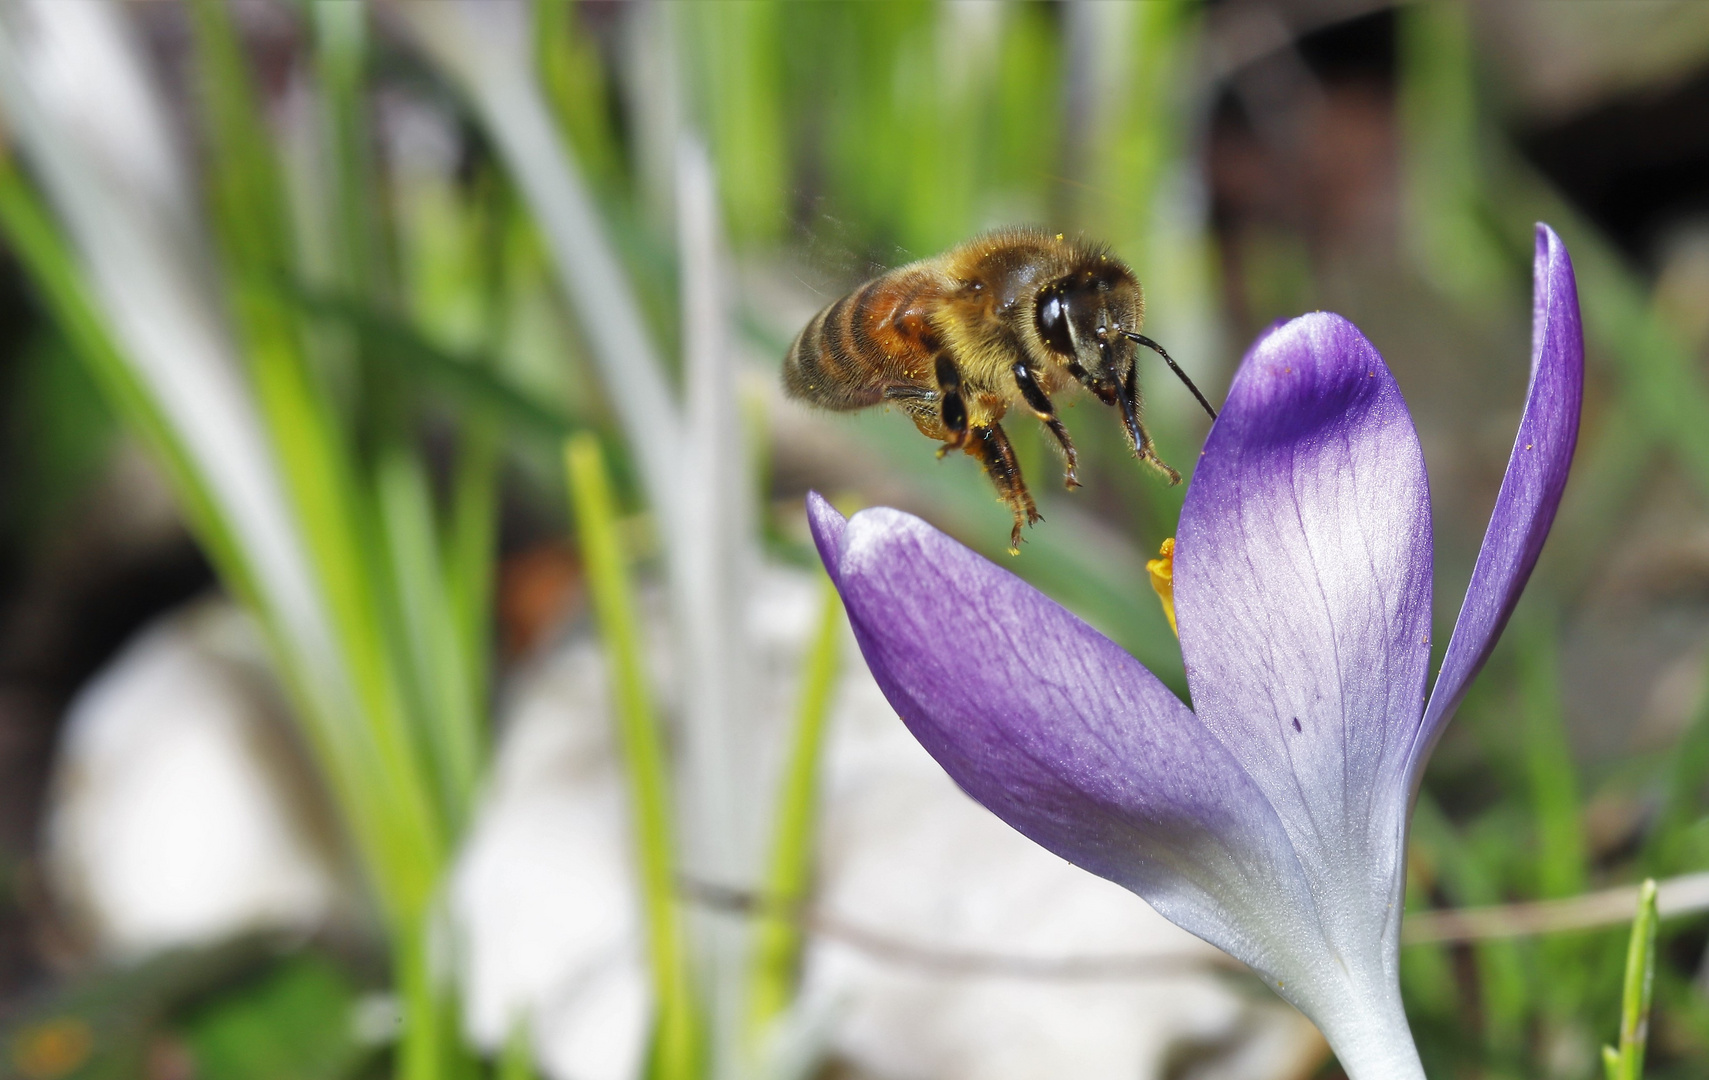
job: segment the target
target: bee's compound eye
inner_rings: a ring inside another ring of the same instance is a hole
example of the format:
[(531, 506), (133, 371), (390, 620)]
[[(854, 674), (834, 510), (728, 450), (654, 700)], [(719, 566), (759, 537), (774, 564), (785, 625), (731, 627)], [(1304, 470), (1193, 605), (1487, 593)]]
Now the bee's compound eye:
[(1069, 331), (1067, 305), (1065, 298), (1059, 291), (1051, 290), (1041, 298), (1037, 313), (1037, 327), (1041, 338), (1047, 347), (1059, 354), (1068, 357), (1074, 356), (1075, 350)]

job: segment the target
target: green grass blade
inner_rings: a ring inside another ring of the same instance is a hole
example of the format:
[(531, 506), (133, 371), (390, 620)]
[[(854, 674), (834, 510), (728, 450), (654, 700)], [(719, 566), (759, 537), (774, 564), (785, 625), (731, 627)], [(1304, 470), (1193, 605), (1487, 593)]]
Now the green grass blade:
[(1604, 1047), (1603, 1058), (1609, 1080), (1641, 1080), (1646, 1047), (1654, 977), (1657, 922), (1657, 885), (1653, 879), (1646, 879), (1641, 888), (1637, 913), (1633, 923), (1624, 974), (1619, 1041), (1617, 1047)]
[[(1427, 1014), (1451, 1014), (1462, 993), (1454, 978), (1453, 961), (1449, 948), (1438, 944), (1413, 943), (1402, 951), (1400, 973), (1403, 996), (1409, 1007), (1421, 1010)], [(1423, 875), (1411, 869), (1406, 884), (1406, 910), (1409, 921), (1413, 913), (1426, 911), (1429, 906), (1427, 891), (1420, 879)], [(1419, 862), (1429, 865), (1428, 853), (1415, 846), (1408, 856), (1419, 861), (1411, 864), (1416, 868)], [(1429, 866), (1428, 876), (1434, 878), (1434, 866)], [(1427, 856), (1424, 860), (1418, 858), (1421, 853)]]
[[(473, 755), (469, 777), (471, 786), (484, 764), (490, 688), (490, 657), (493, 646), (492, 608), (497, 541), (500, 453), (499, 425), (491, 410), (475, 403), (463, 418), (450, 495), (450, 512), (445, 531), (442, 569), (451, 647), (464, 674), (460, 690), (463, 696), (451, 714), (462, 725), (451, 741), (461, 741)], [(506, 258), (508, 226), (514, 218), (514, 203), (491, 171), (478, 189), (477, 287), (482, 307), (482, 342), (494, 356), (502, 351), (507, 330), (508, 302), (512, 282)], [(476, 374), (484, 377), (495, 370), (484, 356), (473, 361)]]
[(268, 621), (251, 567), (220, 507), (181, 440), (113, 339), (87, 287), (75, 259), (38, 196), (8, 154), (0, 153), (0, 223), (13, 256), (17, 258), (51, 314), (118, 414), (157, 456), (196, 536), (229, 589)]
[(1183, 97), (1173, 91), (1196, 49), (1194, 41), (1198, 14), (1193, 6), (1182, 2), (1136, 5), (1089, 5), (1075, 14), (1095, 21), (1081, 31), (1119, 33), (1123, 46), (1118, 50), (1092, 49), (1092, 85), (1110, 84), (1114, 92), (1101, 91), (1089, 112), (1089, 121), (1103, 121), (1083, 134), (1087, 184), (1066, 192), (1078, 205), (1077, 223), (1083, 222), (1089, 231), (1106, 234), (1146, 281), (1148, 302), (1156, 288), (1162, 287), (1160, 251), (1152, 244), (1159, 221), (1159, 200), (1171, 170), (1179, 166), (1186, 123)]
[[(1709, 491), (1709, 385), (1675, 332), (1655, 310), (1648, 287), (1603, 235), (1513, 150), (1503, 145), (1479, 143), (1476, 124), (1467, 119), (1427, 129), (1413, 157), (1417, 161), (1482, 161), (1488, 176), (1480, 183), (1462, 177), (1449, 183), (1456, 193), (1450, 216), (1459, 218), (1443, 272), (1457, 278), (1450, 292), (1489, 295), (1483, 283), (1495, 261), (1504, 260), (1512, 270), (1531, 266), (1534, 221), (1546, 221), (1560, 234), (1573, 256), (1587, 341), (1611, 358), (1620, 377), (1620, 393), (1646, 425), (1669, 444), (1702, 490)], [(1428, 4), (1408, 8), (1406, 24), (1422, 41), (1406, 50), (1415, 59), (1470, 50), (1469, 24), (1459, 6)], [(1469, 80), (1469, 62), (1453, 72), (1424, 72), (1419, 82)], [(1430, 109), (1413, 109), (1413, 116), (1431, 116)], [(1450, 95), (1471, 95), (1476, 91), (1463, 87)]]
[(1694, 357), (1655, 310), (1646, 287), (1596, 230), (1582, 222), (1561, 200), (1549, 194), (1540, 210), (1570, 246), (1577, 275), (1587, 337), (1615, 360), (1622, 382), (1621, 393), (1635, 404), (1645, 425), (1668, 440), (1679, 465), (1694, 479), (1700, 491), (1709, 492), (1709, 384)]
[(258, 102), (229, 6), (214, 0), (193, 0), (187, 7), (196, 48), (197, 67), (205, 122), (212, 141), (210, 160), (210, 190), (221, 241), (234, 265), (246, 272), (262, 267), (283, 270), (295, 262), (289, 228), (291, 219), (278, 165), (268, 136), (269, 128)]
[[(1524, 1044), (1530, 988), (1520, 947), (1514, 941), (1492, 940), (1473, 946), (1482, 1008), (1482, 1036), (1486, 1053), (1502, 1058), (1513, 1058)], [(1504, 899), (1489, 858), (1457, 830), (1428, 792), (1420, 793), (1414, 811), (1412, 832), (1413, 842), (1431, 849), (1440, 874), (1440, 885), (1455, 906), (1479, 906), (1500, 903)]]
[(329, 711), (326, 687), (314, 685), (316, 675), (304, 659), (302, 644), (281, 627), (254, 575), (248, 552), (236, 536), (215, 493), (202, 479), (201, 469), (137, 371), (111, 337), (74, 258), (35, 195), (8, 160), (0, 162), (0, 220), (14, 251), (40, 290), (53, 314), (117, 411), (158, 455), (192, 526), (228, 587), (256, 612), (278, 656), (281, 672), (299, 705), (310, 738), (360, 848), (368, 857), (381, 889), (398, 870), (389, 863), (391, 832), (384, 791), (371, 784), (374, 763), (367, 755), (370, 748), (335, 710)]
[(1406, 239), (1417, 263), (1436, 288), (1471, 309), (1488, 312), (1516, 284), (1482, 213), (1487, 191), (1480, 137), (1470, 5), (1452, 0), (1436, 3), (1409, 5), (1400, 10), (1400, 110), (1402, 118)]
[[(823, 579), (823, 607), (820, 621), (806, 656), (792, 744), (773, 816), (775, 830), (769, 865), (762, 890), (767, 900), (789, 909), (805, 898), (813, 869), (822, 751), (831, 702), (838, 680), (844, 619), (839, 596), (827, 575)], [(750, 1045), (758, 1045), (774, 1020), (787, 1008), (793, 996), (802, 936), (790, 910), (768, 911), (757, 925), (754, 939), (747, 1033)]]
[(427, 920), (421, 921), (414, 930), (394, 937), (392, 963), (395, 992), (402, 1003), (403, 1022), (394, 1058), (394, 1076), (399, 1080), (474, 1080), (485, 1075), (480, 1062), (461, 1039), (462, 1026), (456, 987), (444, 976), (443, 961), (437, 954), (435, 935)]
[(222, 251), (231, 304), (250, 365), (254, 385), (338, 641), (379, 766), (367, 780), (381, 793), (386, 838), (377, 852), (376, 881), (389, 917), (399, 929), (411, 927), (424, 911), (449, 846), (427, 776), (422, 750), (411, 728), (377, 590), (388, 575), (376, 543), (378, 529), (363, 519), (353, 456), (334, 423), (332, 412), (307, 367), (300, 319), (277, 283), (292, 279), (295, 258), (278, 166), (228, 7), (214, 0), (198, 0), (190, 5), (208, 140), (213, 218)]
[(1408, 125), (1408, 165), (1413, 224), (1424, 264), (1450, 293), (1477, 307), (1486, 303), (1500, 262), (1514, 268), (1531, 265), (1532, 222), (1548, 221), (1564, 239), (1574, 258), (1587, 339), (1612, 358), (1621, 378), (1620, 392), (1646, 427), (1670, 443), (1701, 489), (1709, 492), (1709, 386), (1687, 350), (1652, 305), (1648, 287), (1610, 243), (1514, 151), (1481, 135), (1473, 68), (1473, 40), (1468, 5), (1452, 3), (1410, 5), (1402, 12), (1403, 112)]
[(1667, 872), (1680, 865), (1682, 848), (1689, 829), (1697, 819), (1704, 778), (1709, 772), (1709, 691), (1699, 701), (1692, 719), (1673, 752), (1665, 799), (1646, 843), (1645, 862), (1654, 872)]
[(360, 301), (309, 291), (297, 292), (297, 301), (313, 316), (337, 322), (358, 335), (370, 358), (393, 366), (407, 379), (419, 379), (444, 392), (447, 399), (461, 406), (479, 408), (527, 435), (559, 443), (578, 428), (576, 422), (562, 410), (517, 387), (496, 373), (498, 366), (489, 355), (454, 353), (438, 346), (402, 320), (379, 311)]
[(684, 425), (662, 361), (601, 214), (541, 92), (527, 56), (454, 5), (413, 4), (394, 9), (435, 62), (462, 85), (540, 230), (567, 302), (588, 341), (599, 375), (636, 461), (653, 512), (661, 519), (663, 535), (672, 536), (681, 511), (679, 432)]
[[(1519, 645), (1518, 686), (1522, 716), (1522, 762), (1527, 777), (1536, 839), (1535, 859), (1537, 895), (1547, 900), (1582, 894), (1588, 883), (1587, 851), (1582, 829), (1578, 774), (1565, 728), (1559, 664), (1559, 644), (1551, 615), (1532, 619), (1516, 639)], [(1534, 998), (1555, 1017), (1567, 1022), (1581, 1013), (1591, 988), (1586, 976), (1593, 966), (1588, 951), (1598, 944), (1576, 936), (1548, 937), (1538, 943), (1538, 957), (1547, 976), (1535, 987)]]
[[(323, 627), (314, 604), (292, 591), (309, 582), (306, 566), (297, 566), (292, 542), (278, 533), (289, 526), (285, 508), (272, 506), (271, 476), (235, 475), (205, 455), (232, 451), (228, 434), (205, 426), (198, 430), (182, 408), (174, 414), (170, 394), (192, 387), (229, 407), (243, 407), (247, 401), (225, 399), (237, 389), (222, 383), (204, 387), (197, 381), (211, 378), (205, 355), (174, 367), (160, 356), (132, 355), (149, 344), (119, 339), (107, 319), (122, 316), (125, 298), (95, 292), (96, 269), (87, 269), (29, 184), (7, 158), (0, 167), (3, 213), (14, 249), (51, 311), (115, 409), (158, 454), (190, 520), (229, 589), (256, 612), (274, 648), (279, 667), (307, 725), (308, 735), (345, 810), (358, 847), (378, 860), (383, 852), (388, 811), (384, 793), (373, 784), (372, 748), (347, 720), (341, 685), (322, 648)], [(170, 238), (137, 229), (106, 191), (77, 182), (89, 172), (75, 146), (39, 143), (49, 121), (32, 98), (22, 95), (7, 101), (73, 227), (110, 219), (125, 228), (124, 241), (144, 244), (155, 258), (171, 259)], [(191, 309), (193, 315), (196, 300), (169, 287), (151, 298)], [(115, 252), (95, 247), (90, 258), (113, 264)], [(235, 448), (242, 456), (266, 449), (247, 445)], [(233, 486), (238, 477), (251, 486), (241, 491)], [(267, 468), (253, 460), (243, 469)], [(190, 346), (207, 345), (191, 336)], [(161, 273), (174, 274), (169, 261)]]
[(689, 96), (700, 108), (695, 119), (709, 129), (718, 168), (718, 185), (733, 235), (738, 242), (774, 242), (785, 223), (789, 193), (783, 77), (784, 49), (779, 35), (781, 5), (775, 0), (740, 0), (719, 5), (683, 5), (672, 10), (678, 18), (678, 40), (696, 47), (684, 78), (697, 76), (703, 92)]
[[(449, 613), (458, 651), (468, 671), (466, 692), (470, 696), (465, 706), (474, 721), (481, 724), (488, 711), (492, 641), (492, 611), (497, 542), (499, 445), (497, 426), (485, 415), (467, 421), (452, 486), (451, 511), (445, 544), (445, 578)], [(483, 755), (485, 735), (477, 734)]]
[(639, 617), (617, 527), (617, 512), (598, 441), (585, 433), (568, 440), (565, 450), (570, 496), (595, 611), (608, 658), (611, 690), (619, 737), (630, 786), (637, 855), (654, 989), (658, 1006), (652, 1074), (662, 1080), (692, 1080), (702, 1073), (702, 1040), (675, 877), (675, 847), (668, 768), (646, 675)]
[(405, 1034), (397, 1060), (397, 1074), (410, 1080), (447, 1080), (465, 1059), (456, 1045), (456, 1028), (423, 957), (428, 909), (450, 849), (450, 815), (434, 790), (431, 747), (440, 728), (412, 705), (403, 667), (410, 650), (396, 629), (402, 598), (391, 594), (395, 572), (384, 546), (385, 532), (359, 479), (363, 471), (309, 362), (305, 321), (280, 284), (297, 279), (299, 269), (281, 171), (229, 7), (218, 0), (195, 0), (189, 6), (201, 96), (212, 212), (229, 303), (267, 429), (333, 628), (335, 645), (357, 702), (356, 717), (373, 749), (363, 760), (382, 815), (375, 846), (365, 852), (392, 940), (394, 968), (406, 1013)]
[(384, 245), (380, 225), (385, 219), (377, 192), (366, 91), (368, 4), (316, 1), (309, 5), (315, 36), (315, 65), (326, 114), (328, 162), (332, 177), (330, 235), (337, 281), (344, 287), (372, 297), (385, 294)]
[(1536, 625), (1525, 635), (1520, 664), (1520, 688), (1524, 717), (1524, 760), (1530, 783), (1533, 813), (1538, 835), (1538, 885), (1540, 897), (1551, 899), (1576, 895), (1586, 888), (1585, 849), (1579, 815), (1578, 778), (1564, 727), (1558, 663), (1558, 644), (1551, 628)]
[(469, 814), (483, 760), (481, 719), (466, 653), (447, 586), (429, 482), (423, 464), (412, 455), (394, 450), (383, 455), (379, 466), (378, 493), (402, 621), (398, 632), (405, 642), (418, 700), (412, 702), (425, 729), (425, 741), (433, 764), (441, 812), (453, 832), (460, 831)]
[(617, 192), (625, 178), (623, 151), (610, 122), (613, 114), (607, 92), (603, 59), (594, 36), (577, 25), (576, 0), (532, 0), (531, 9), (535, 60), (543, 91), (560, 126), (597, 191)]
[(496, 1080), (538, 1080), (538, 1073), (535, 1069), (529, 1025), (520, 1019), (513, 1027), (502, 1051), (496, 1072)]

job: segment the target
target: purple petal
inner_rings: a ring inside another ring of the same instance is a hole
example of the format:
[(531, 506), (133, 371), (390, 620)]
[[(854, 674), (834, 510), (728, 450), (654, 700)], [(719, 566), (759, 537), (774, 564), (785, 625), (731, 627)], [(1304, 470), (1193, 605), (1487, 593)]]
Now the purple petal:
[(1286, 984), (1325, 959), (1311, 899), (1277, 816), (1231, 756), (1166, 687), (1124, 651), (1039, 591), (910, 515), (886, 508), (863, 511), (845, 525), (821, 499), (809, 510), (816, 537), (841, 590), (857, 639), (878, 683), (913, 734), (967, 793), (1017, 829), (1060, 856), (1140, 893), (1166, 916)]
[(816, 491), (810, 491), (807, 498), (807, 510), (810, 529), (821, 560), (832, 580), (840, 587), (841, 546), (848, 522), (833, 506)]
[(1259, 340), (1244, 359), (1196, 469), (1179, 524), (1174, 567), (1176, 609), (1182, 650), (1197, 715), (1226, 745), (1274, 806), (1306, 871), (1335, 948), (1368, 960), (1398, 932), (1398, 910), (1388, 902), (1400, 875), (1405, 803), (1402, 774), (1421, 712), (1428, 656), (1432, 554), (1428, 487), (1416, 432), (1394, 380), (1376, 350), (1349, 321), (1317, 312), (1286, 323)]
[(1576, 445), (1584, 382), (1584, 346), (1574, 271), (1567, 250), (1557, 234), (1545, 224), (1536, 225), (1532, 370), (1527, 400), (1510, 459), (1468, 589), (1412, 751), (1409, 793), (1415, 791), (1430, 753), (1471, 682), (1490, 655), (1534, 567), (1558, 509)]

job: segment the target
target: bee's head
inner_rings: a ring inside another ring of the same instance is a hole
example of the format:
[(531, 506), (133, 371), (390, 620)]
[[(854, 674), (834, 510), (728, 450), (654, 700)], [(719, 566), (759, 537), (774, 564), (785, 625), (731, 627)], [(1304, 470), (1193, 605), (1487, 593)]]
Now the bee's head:
[(1134, 361), (1136, 345), (1121, 332), (1138, 330), (1144, 308), (1139, 284), (1125, 268), (1111, 261), (1054, 281), (1039, 293), (1035, 314), (1037, 332), (1044, 346), (1064, 363), (1075, 362), (1085, 371), (1088, 384), (1118, 385), (1125, 381)]

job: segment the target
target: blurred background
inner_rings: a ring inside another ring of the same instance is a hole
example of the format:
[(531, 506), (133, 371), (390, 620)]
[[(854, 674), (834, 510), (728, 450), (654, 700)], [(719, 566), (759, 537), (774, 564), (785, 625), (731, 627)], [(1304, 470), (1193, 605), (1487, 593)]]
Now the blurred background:
[[(1107, 242), (1146, 284), (1147, 328), (1218, 402), (1245, 345), (1270, 321), (1324, 307), (1356, 321), (1392, 365), (1421, 432), (1435, 502), (1438, 642), (1446, 642), (1512, 443), (1528, 375), (1532, 223), (1553, 224), (1577, 263), (1590, 375), (1574, 479), (1531, 590), (1432, 763), (1413, 828), (1409, 910), (1521, 904), (1709, 870), (1709, 6), (1689, 0), (1551, 3), (814, 2), (7, 0), (0, 4), (0, 1074), (27, 1078), (339, 1078), (1008, 1080), (1339, 1076), (1309, 1023), (1130, 896), (1033, 848), (962, 797), (904, 733), (861, 665), (805, 534), (804, 492), (916, 511), (1072, 607), (1185, 693), (1180, 655), (1144, 575), (1183, 498), (1133, 461), (1108, 410), (1082, 395), (1064, 416), (1081, 450), (1080, 491), (1059, 491), (1054, 451), (1029, 422), (1009, 428), (1046, 520), (1010, 560), (1007, 515), (972, 459), (941, 460), (900, 413), (816, 413), (782, 397), (781, 356), (811, 314), (870, 276), (1001, 225), (1034, 224)], [(1567, 931), (1518, 920), (1498, 939), (1447, 929), (1404, 950), (1406, 1003), (1430, 1076), (1590, 1078), (1616, 1028), (1629, 905)], [(1649, 1075), (1696, 1077), (1709, 1065), (1709, 904), (1663, 921)], [(1188, 472), (1208, 422), (1161, 366), (1146, 369), (1147, 417), (1163, 458)]]

